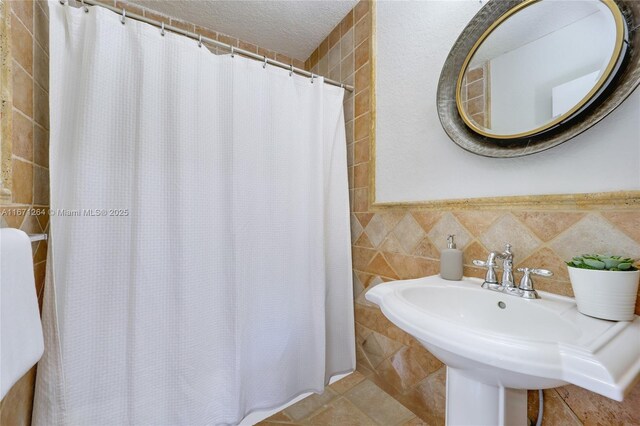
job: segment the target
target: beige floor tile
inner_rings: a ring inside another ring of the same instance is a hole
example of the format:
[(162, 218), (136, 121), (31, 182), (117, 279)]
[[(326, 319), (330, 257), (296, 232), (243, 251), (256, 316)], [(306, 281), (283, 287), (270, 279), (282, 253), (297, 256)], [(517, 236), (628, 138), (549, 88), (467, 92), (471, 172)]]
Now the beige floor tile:
[(264, 422), (285, 423), (292, 423), (293, 421), (288, 415), (283, 412), (285, 411), (281, 411), (264, 420), (266, 421)]
[(378, 423), (381, 425), (396, 425), (411, 419), (416, 416), (392, 397), (369, 380), (364, 380), (344, 395), (357, 407)]
[(337, 395), (337, 393), (327, 386), (323, 394), (314, 394), (308, 397), (285, 409), (283, 412), (293, 420), (297, 422), (309, 416), (321, 407), (330, 403)]
[(312, 417), (303, 424), (323, 426), (334, 425), (364, 426), (376, 425), (376, 422), (374, 421), (345, 398), (339, 398), (330, 404), (327, 409), (324, 410)]
[(354, 372), (342, 379), (330, 385), (332, 389), (341, 394), (346, 392), (365, 379), (364, 375), (358, 371), (354, 371)]
[(414, 418), (404, 423), (403, 426), (429, 426), (428, 423), (417, 417)]
[[(574, 385), (569, 385), (553, 390), (563, 399), (567, 406), (563, 407), (575, 414), (580, 421), (587, 425), (640, 425), (640, 386), (637, 385), (631, 389), (629, 393), (625, 396), (625, 400), (621, 403), (594, 393)], [(548, 418), (547, 407), (553, 404), (547, 396), (548, 391), (545, 391), (545, 408), (544, 417)]]

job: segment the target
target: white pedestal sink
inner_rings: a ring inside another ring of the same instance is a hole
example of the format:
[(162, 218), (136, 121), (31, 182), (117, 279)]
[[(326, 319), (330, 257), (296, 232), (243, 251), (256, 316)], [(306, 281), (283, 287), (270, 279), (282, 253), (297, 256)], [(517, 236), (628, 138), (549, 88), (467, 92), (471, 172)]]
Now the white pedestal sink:
[(400, 328), (412, 335), (447, 366), (447, 402), (446, 419), (448, 425), (527, 425), (527, 390), (552, 388), (570, 383), (619, 401), (640, 378), (640, 316), (629, 322), (615, 322), (596, 319), (580, 314), (573, 299), (540, 291), (541, 299), (528, 300), (481, 288), (482, 280), (464, 277), (462, 281), (446, 281), (437, 275), (413, 280), (397, 281), (378, 285), (367, 292), (366, 298), (380, 306), (384, 315)]

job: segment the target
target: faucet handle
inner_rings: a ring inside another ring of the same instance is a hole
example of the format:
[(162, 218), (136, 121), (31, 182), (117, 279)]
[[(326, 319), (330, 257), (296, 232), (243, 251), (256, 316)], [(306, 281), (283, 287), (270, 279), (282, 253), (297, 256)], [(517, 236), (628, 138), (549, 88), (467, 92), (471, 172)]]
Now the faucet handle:
[(490, 252), (486, 261), (477, 260), (473, 260), (474, 265), (482, 267), (487, 268), (485, 279), (481, 287), (484, 288), (497, 289), (501, 287), (498, 282), (495, 270), (496, 264), (496, 259), (502, 259), (502, 254), (495, 252)]
[(526, 268), (518, 268), (517, 270), (518, 272), (522, 272), (526, 275), (535, 275), (548, 277), (553, 276), (553, 272), (550, 271), (545, 269), (535, 268), (528, 268), (524, 267)]
[(520, 282), (519, 288), (522, 292), (522, 297), (529, 299), (539, 299), (540, 297), (537, 292), (533, 286), (533, 282), (530, 276), (535, 275), (549, 277), (553, 275), (552, 272), (544, 269), (534, 268), (528, 268), (520, 268), (516, 269), (520, 272), (523, 272), (523, 276)]
[(553, 272), (550, 271), (545, 269), (536, 268), (531, 270), (531, 274), (540, 276), (549, 277), (553, 276)]

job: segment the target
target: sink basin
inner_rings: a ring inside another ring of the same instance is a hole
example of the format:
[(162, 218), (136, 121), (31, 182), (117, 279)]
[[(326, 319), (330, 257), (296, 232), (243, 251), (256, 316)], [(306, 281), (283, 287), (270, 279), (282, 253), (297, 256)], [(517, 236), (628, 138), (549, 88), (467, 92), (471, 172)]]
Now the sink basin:
[(619, 401), (640, 377), (640, 316), (629, 322), (605, 321), (586, 316), (577, 311), (574, 299), (540, 291), (541, 299), (524, 299), (481, 288), (482, 280), (466, 277), (459, 281), (447, 281), (437, 275), (413, 280), (397, 281), (378, 285), (367, 292), (366, 299), (380, 306), (384, 315), (400, 328), (412, 335), (447, 366), (447, 424), (526, 424), (526, 389), (552, 388), (570, 383)]
[[(562, 313), (572, 306), (571, 302), (559, 302), (531, 304), (530, 300), (510, 297), (486, 290), (474, 285), (441, 284), (428, 286), (410, 286), (401, 290), (401, 295), (409, 304), (429, 315), (433, 315), (471, 329), (504, 336), (525, 337), (522, 331), (522, 324), (527, 324), (526, 339), (550, 342), (565, 341), (577, 341), (582, 334), (580, 328), (568, 318), (562, 316)], [(502, 308), (497, 305), (501, 301), (505, 304)]]

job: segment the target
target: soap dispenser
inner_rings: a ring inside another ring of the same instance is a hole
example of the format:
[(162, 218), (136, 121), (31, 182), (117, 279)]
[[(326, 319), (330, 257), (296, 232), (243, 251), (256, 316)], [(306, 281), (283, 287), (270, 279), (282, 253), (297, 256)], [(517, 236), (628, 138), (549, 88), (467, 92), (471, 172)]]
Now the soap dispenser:
[(454, 235), (449, 235), (447, 239), (447, 249), (442, 250), (440, 262), (440, 275), (443, 279), (450, 280), (461, 280), (463, 276), (463, 254), (461, 250), (457, 249), (454, 240)]

